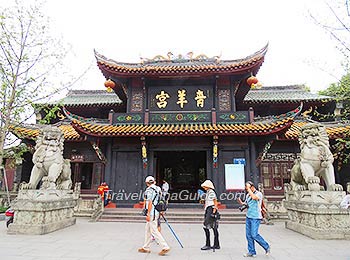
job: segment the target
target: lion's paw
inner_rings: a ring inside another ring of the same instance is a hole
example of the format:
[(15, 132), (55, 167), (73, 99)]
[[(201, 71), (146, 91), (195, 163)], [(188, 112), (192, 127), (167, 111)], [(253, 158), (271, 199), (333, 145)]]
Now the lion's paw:
[(304, 185), (297, 185), (293, 188), (297, 191), (303, 191), (307, 190), (306, 186)]
[(32, 185), (29, 183), (21, 183), (19, 189), (21, 190), (25, 190), (32, 189)]
[(287, 183), (285, 183), (284, 186), (284, 192), (288, 192), (292, 190), (292, 188), (293, 188), (291, 184)]
[(332, 184), (331, 186), (330, 184), (329, 190), (332, 191), (343, 191), (343, 189), (342, 185), (338, 184)]
[(320, 178), (316, 176), (312, 176), (307, 178), (307, 183), (310, 184), (319, 184), (320, 182)]

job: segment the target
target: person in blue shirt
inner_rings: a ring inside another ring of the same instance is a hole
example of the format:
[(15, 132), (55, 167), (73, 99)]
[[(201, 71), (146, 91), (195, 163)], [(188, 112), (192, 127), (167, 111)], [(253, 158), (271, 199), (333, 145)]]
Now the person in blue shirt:
[(237, 201), (242, 205), (247, 205), (246, 222), (246, 236), (248, 244), (248, 252), (243, 255), (245, 257), (256, 257), (255, 242), (256, 242), (265, 249), (265, 254), (268, 255), (270, 254), (270, 246), (265, 240), (258, 232), (262, 217), (261, 208), (263, 197), (262, 193), (258, 191), (255, 187), (254, 183), (250, 181), (246, 182), (245, 187), (247, 194), (246, 198), (243, 203), (239, 197)]

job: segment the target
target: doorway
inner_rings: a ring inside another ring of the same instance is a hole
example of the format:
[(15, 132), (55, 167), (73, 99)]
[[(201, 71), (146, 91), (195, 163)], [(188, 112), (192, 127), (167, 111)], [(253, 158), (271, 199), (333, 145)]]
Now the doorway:
[(74, 167), (72, 167), (72, 178), (74, 185), (76, 182), (80, 182), (81, 184), (81, 189), (87, 190), (91, 190), (92, 188), (92, 183), (93, 167), (93, 163), (75, 163)]
[(196, 195), (201, 183), (204, 182), (207, 176), (206, 171), (206, 151), (162, 151), (155, 153), (156, 165), (156, 174), (157, 182), (161, 187), (162, 180), (164, 179), (169, 183), (170, 187), (169, 191), (170, 193), (170, 202), (198, 202)]

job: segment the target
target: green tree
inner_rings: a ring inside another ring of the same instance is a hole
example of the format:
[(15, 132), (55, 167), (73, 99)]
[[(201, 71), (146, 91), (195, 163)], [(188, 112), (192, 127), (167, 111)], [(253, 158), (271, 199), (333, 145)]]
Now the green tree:
[[(338, 83), (334, 83), (330, 85), (327, 89), (319, 92), (319, 94), (331, 96), (335, 98), (338, 106), (337, 110), (338, 110), (336, 117), (344, 122), (348, 124), (350, 117), (350, 75), (349, 73), (344, 76), (341, 79)], [(350, 130), (343, 131), (343, 138), (337, 138), (332, 146), (332, 149), (334, 156), (338, 163), (338, 170), (340, 170), (344, 164), (350, 163)]]
[[(344, 74), (338, 82), (332, 84), (326, 89), (319, 92), (319, 94), (331, 96), (335, 98), (337, 102), (336, 115), (333, 116), (347, 123), (350, 118), (350, 65), (349, 61), (350, 53), (350, 4), (349, 0), (333, 0), (331, 1), (325, 1), (325, 10), (316, 13), (316, 9), (313, 13), (310, 10), (310, 15), (316, 24), (325, 30), (335, 41), (335, 46), (342, 54), (344, 58), (343, 61)], [(337, 138), (332, 146), (334, 156), (338, 163), (338, 169), (340, 170), (343, 164), (347, 164), (350, 163), (350, 131), (346, 130), (343, 134), (343, 138)]]
[(67, 53), (66, 49), (57, 37), (52, 36), (49, 26), (49, 19), (43, 12), (43, 3), (34, 2), (34, 4), (30, 4), (24, 1), (15, 1), (14, 5), (3, 9), (0, 13), (0, 82), (1, 86), (0, 93), (0, 162), (2, 162), (4, 153), (4, 147), (7, 142), (11, 140), (9, 131), (12, 126), (25, 122), (34, 115), (33, 104), (44, 103), (71, 84), (69, 83), (62, 83), (58, 86), (52, 83), (53, 80), (58, 81), (58, 74), (62, 78), (63, 65), (62, 62)]
[(350, 119), (350, 74), (348, 73), (341, 78), (339, 82), (335, 83), (333, 83), (326, 89), (318, 92), (320, 93), (318, 94), (330, 96), (335, 98), (339, 111), (340, 114), (337, 116), (341, 119), (346, 120)]

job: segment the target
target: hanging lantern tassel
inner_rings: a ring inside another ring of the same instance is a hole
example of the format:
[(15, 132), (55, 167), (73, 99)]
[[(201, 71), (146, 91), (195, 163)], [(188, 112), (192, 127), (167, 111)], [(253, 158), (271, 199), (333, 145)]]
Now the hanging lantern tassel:
[(213, 142), (213, 168), (217, 168), (218, 166), (218, 138), (219, 137), (215, 136), (212, 138), (214, 139)]
[(147, 149), (145, 145), (146, 144), (142, 144), (142, 151), (143, 167), (146, 168), (147, 168)]
[(261, 87), (261, 83), (259, 86), (258, 79), (254, 76), (253, 75), (249, 77), (246, 82), (247, 82), (248, 85), (253, 89), (260, 87)]
[(115, 83), (115, 82), (110, 79), (109, 79), (105, 81), (104, 85), (107, 89), (107, 92), (113, 92), (113, 88), (114, 89), (116, 84)]

